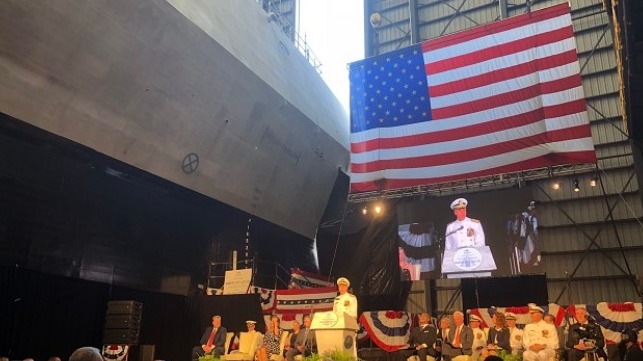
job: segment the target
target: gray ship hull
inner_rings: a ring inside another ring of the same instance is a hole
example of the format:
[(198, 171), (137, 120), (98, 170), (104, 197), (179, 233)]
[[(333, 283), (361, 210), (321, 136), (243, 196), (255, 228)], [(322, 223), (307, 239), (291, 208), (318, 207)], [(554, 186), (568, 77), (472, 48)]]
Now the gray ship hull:
[(11, 116), (271, 222), (308, 238), (313, 238), (340, 168), (346, 171), (349, 161), (347, 115), (314, 69), (254, 0), (177, 1), (71, 0), (32, 1), (4, 0), (0, 2), (0, 111)]

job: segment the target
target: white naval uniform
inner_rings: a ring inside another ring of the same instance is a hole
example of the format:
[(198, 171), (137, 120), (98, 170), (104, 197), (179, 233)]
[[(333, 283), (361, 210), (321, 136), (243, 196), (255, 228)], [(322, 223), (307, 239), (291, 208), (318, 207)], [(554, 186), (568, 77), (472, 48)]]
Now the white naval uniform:
[(334, 301), (333, 311), (340, 314), (344, 312), (348, 314), (357, 319), (357, 309), (358, 307), (357, 302), (357, 298), (353, 295), (347, 292), (345, 294), (337, 296)]
[[(523, 346), (525, 350), (523, 353), (523, 360), (528, 361), (546, 361), (555, 355), (555, 351), (558, 347), (558, 334), (555, 326), (547, 323), (543, 320), (526, 325), (523, 331)], [(544, 344), (548, 347), (539, 351), (533, 351), (529, 349), (530, 346), (535, 344)]]
[(446, 237), (445, 244), (445, 249), (452, 249), (464, 247), (478, 247), (486, 245), (484, 232), (481, 224), (479, 220), (469, 218), (465, 217), (462, 221), (456, 220), (448, 224), (445, 233)]
[(480, 360), (481, 356), (481, 352), (483, 348), (487, 345), (487, 336), (484, 331), (480, 327), (472, 329), (473, 333), (472, 355), (470, 358), (471, 361), (475, 361)]
[(519, 329), (520, 328), (514, 327), (512, 328), (508, 327), (510, 335), (510, 345), (512, 352), (512, 354), (521, 354), (522, 348), (522, 342), (523, 330)]

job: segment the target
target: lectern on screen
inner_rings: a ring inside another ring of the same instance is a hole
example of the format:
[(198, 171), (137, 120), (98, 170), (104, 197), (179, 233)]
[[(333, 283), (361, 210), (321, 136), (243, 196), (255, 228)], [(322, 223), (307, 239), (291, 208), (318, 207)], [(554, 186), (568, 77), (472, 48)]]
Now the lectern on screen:
[[(406, 281), (441, 278), (472, 278), (543, 273), (542, 260), (540, 256), (540, 248), (543, 243), (542, 235), (538, 230), (538, 210), (543, 206), (533, 201), (534, 188), (529, 187), (451, 195), (399, 203), (397, 207), (398, 223), (398, 253), (401, 278)], [(459, 215), (451, 208), (451, 204), (461, 198), (465, 199), (456, 208), (462, 209), (462, 204), (466, 203), (464, 219), (461, 210)]]

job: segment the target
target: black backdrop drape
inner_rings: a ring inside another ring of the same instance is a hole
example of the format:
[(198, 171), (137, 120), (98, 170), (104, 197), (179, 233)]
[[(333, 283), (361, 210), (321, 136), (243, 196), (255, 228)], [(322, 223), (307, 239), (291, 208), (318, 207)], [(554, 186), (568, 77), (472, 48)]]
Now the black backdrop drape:
[[(263, 321), (258, 295), (213, 296), (195, 296), (191, 297), (143, 291), (32, 271), (15, 267), (0, 267), (0, 281), (3, 286), (0, 292), (0, 356), (7, 356), (14, 360), (30, 357), (40, 361), (52, 356), (59, 356), (65, 361), (74, 349), (83, 346), (101, 347), (107, 301), (113, 300), (135, 300), (143, 303), (143, 315), (140, 336), (140, 344), (156, 345), (155, 359), (180, 360), (188, 358), (191, 347), (197, 344), (203, 330), (209, 324), (212, 315), (219, 314), (223, 317), (223, 324), (228, 330), (237, 332), (245, 329), (245, 319), (257, 320), (262, 328)], [(129, 360), (138, 360), (136, 354)]]
[[(343, 220), (326, 227), (320, 227), (317, 240), (321, 272), (332, 276), (336, 279), (340, 277), (347, 277), (351, 282), (351, 287), (358, 298), (359, 312), (370, 310), (400, 310), (404, 308), (410, 287), (410, 282), (401, 282), (400, 272), (398, 264), (398, 245), (396, 204), (394, 200), (378, 201), (383, 213), (377, 214), (372, 211), (375, 203), (353, 204), (349, 207)], [(365, 206), (370, 212), (365, 215), (360, 212)]]

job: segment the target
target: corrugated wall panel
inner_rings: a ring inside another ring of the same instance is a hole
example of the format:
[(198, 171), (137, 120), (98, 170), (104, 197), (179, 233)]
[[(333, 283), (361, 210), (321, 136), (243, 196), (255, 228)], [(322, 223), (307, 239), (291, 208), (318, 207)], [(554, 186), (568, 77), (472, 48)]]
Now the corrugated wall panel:
[[(618, 236), (617, 238), (611, 223), (604, 224), (588, 225), (578, 228), (574, 226), (564, 227), (546, 228), (540, 231), (546, 241), (546, 250), (549, 252), (566, 252), (578, 250), (583, 252), (590, 244), (590, 238), (595, 240), (596, 243), (603, 248), (629, 247), (641, 247), (641, 239), (643, 239), (643, 229), (639, 223), (635, 220), (624, 222), (617, 222), (617, 228)], [(591, 237), (588, 238), (585, 233)]]
[(602, 144), (618, 142), (622, 142), (628, 140), (627, 135), (621, 132), (615, 131), (614, 127), (618, 127), (619, 130), (622, 125), (622, 121), (620, 119), (616, 119), (616, 120), (612, 118), (611, 120), (603, 120), (603, 119), (591, 121), (592, 135), (593, 135), (595, 144)]
[(426, 293), (427, 291), (426, 286), (426, 282), (421, 281), (412, 282), (410, 293), (406, 304), (405, 311), (411, 313), (418, 313), (427, 312), (426, 297)]
[(548, 286), (549, 298), (550, 302), (556, 302), (562, 304), (572, 303), (573, 304), (580, 303), (593, 304), (606, 301), (611, 302), (630, 302), (639, 300), (630, 281), (623, 279), (616, 279), (614, 280), (591, 280), (575, 281), (571, 283), (571, 287), (567, 288), (567, 282), (563, 281), (557, 282), (550, 282)]
[(454, 279), (441, 279), (436, 281), (436, 299), (437, 297), (436, 305), (434, 306), (437, 311), (436, 316), (443, 314), (450, 314), (456, 310), (462, 310), (462, 299), (460, 289), (460, 280)]

